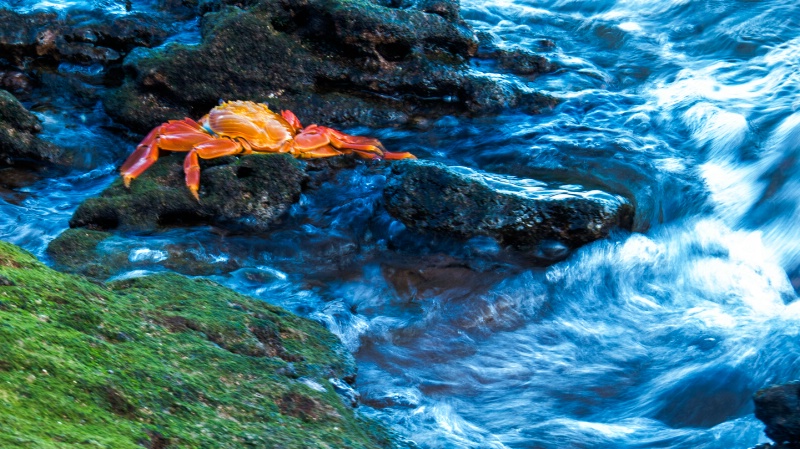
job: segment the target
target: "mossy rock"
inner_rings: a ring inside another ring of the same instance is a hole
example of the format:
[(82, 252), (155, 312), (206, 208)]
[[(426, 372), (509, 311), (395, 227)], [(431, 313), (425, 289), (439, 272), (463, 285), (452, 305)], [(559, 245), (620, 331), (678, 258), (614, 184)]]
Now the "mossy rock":
[(72, 228), (64, 231), (47, 246), (47, 253), (57, 270), (79, 274), (98, 280), (103, 280), (126, 271), (137, 269), (150, 270), (166, 269), (190, 276), (207, 276), (230, 272), (241, 267), (235, 260), (217, 260), (204, 256), (203, 251), (183, 244), (169, 244), (154, 250), (142, 246), (138, 239), (128, 239), (113, 233), (84, 228)]
[(339, 341), (318, 323), (292, 315), (285, 310), (243, 296), (212, 282), (168, 274), (97, 285), (75, 276), (55, 272), (18, 247), (0, 241), (0, 342), (3, 348), (0, 377), (0, 447), (72, 448), (85, 446), (117, 449), (149, 447), (169, 448), (316, 447), (357, 448), (391, 447), (391, 443), (379, 426), (357, 417), (335, 392), (329, 378), (354, 379), (355, 363)]
[(211, 161), (214, 166), (204, 168), (201, 175), (200, 201), (194, 198), (185, 184), (181, 158), (183, 153), (162, 158), (137, 179), (133, 180), (128, 190), (119, 178), (98, 197), (89, 199), (80, 205), (70, 221), (70, 226), (106, 230), (116, 229), (142, 231), (151, 231), (161, 227), (212, 224), (228, 228), (240, 228), (259, 231), (268, 229), (298, 200), (307, 176), (298, 161), (287, 154), (254, 154), (245, 157)]
[[(104, 279), (114, 273), (116, 264), (106, 259), (101, 259), (97, 253), (97, 245), (113, 235), (107, 232), (81, 228), (77, 229), (68, 229), (48, 244), (47, 252), (58, 269), (69, 272), (82, 274), (93, 278)], [(118, 262), (123, 262), (127, 260), (127, 255), (118, 255)]]

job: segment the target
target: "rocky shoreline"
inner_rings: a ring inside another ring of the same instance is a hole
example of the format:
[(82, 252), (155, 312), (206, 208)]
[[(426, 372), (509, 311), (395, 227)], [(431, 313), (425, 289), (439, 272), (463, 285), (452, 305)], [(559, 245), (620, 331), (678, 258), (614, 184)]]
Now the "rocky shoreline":
[[(353, 176), (359, 166), (373, 178), (370, 226), (352, 241), (310, 259), (311, 270), (323, 271), (390, 251), (404, 261), (379, 266), (394, 288), (425, 293), (456, 277), (491, 277), (511, 254), (524, 260), (517, 266), (546, 266), (564, 259), (582, 245), (637, 229), (637, 201), (633, 194), (586, 189), (513, 176), (528, 174), (516, 161), (496, 173), (424, 161), (366, 162), (347, 157), (323, 161), (298, 161), (286, 155), (259, 155), (203, 161), (199, 203), (184, 186), (181, 155), (163, 157), (128, 189), (118, 180), (76, 209), (68, 228), (46, 250), (55, 268), (91, 279), (55, 272), (15, 246), (0, 242), (0, 333), (9, 344), (0, 366), (0, 381), (13, 386), (0, 393), (1, 446), (89, 444), (108, 448), (231, 447), (402, 447), (405, 443), (380, 425), (359, 416), (352, 387), (356, 373), (353, 358), (331, 332), (315, 322), (208, 282), (166, 274), (103, 283), (109, 278), (142, 266), (128, 251), (107, 251), (116, 237), (158, 233), (169, 229), (207, 226), (219, 233), (275, 235), (285, 230), (292, 209), (333, 179)], [(423, 128), (441, 116), (478, 117), (512, 109), (532, 114), (555, 107), (561, 100), (524, 84), (482, 74), (473, 68), (485, 62), (528, 81), (559, 68), (535, 52), (502, 50), (488, 35), (476, 35), (462, 18), (456, 0), (391, 1), (342, 0), (252, 1), (200, 0), (165, 9), (156, 16), (140, 13), (117, 15), (87, 11), (74, 14), (0, 12), (0, 110), (0, 192), (15, 196), (39, 166), (73, 167), (79, 156), (41, 137), (42, 126), (32, 109), (52, 107), (48, 96), (61, 89), (84, 107), (100, 103), (119, 128), (114, 130), (130, 146), (164, 120), (201, 116), (222, 99), (248, 99), (295, 111), (304, 123)], [(757, 447), (787, 448), (800, 446), (798, 383), (765, 388), (755, 395), (756, 414), (776, 444)], [(235, 261), (211, 263), (179, 245), (163, 248), (158, 267), (192, 276), (228, 273), (241, 268)], [(198, 22), (197, 43), (173, 39), (182, 24)], [(443, 256), (445, 244), (460, 250)]]

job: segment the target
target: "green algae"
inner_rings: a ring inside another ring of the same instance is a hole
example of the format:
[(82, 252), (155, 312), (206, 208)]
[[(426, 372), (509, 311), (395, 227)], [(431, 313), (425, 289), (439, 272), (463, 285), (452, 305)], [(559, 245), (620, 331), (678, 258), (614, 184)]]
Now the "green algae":
[(0, 447), (70, 448), (93, 447), (118, 449), (144, 447), (174, 448), (308, 447), (355, 448), (391, 447), (392, 443), (378, 425), (358, 418), (333, 390), (328, 378), (353, 379), (356, 366), (339, 341), (316, 322), (297, 317), (282, 309), (243, 296), (211, 282), (167, 274), (97, 285), (75, 276), (53, 271), (19, 248), (0, 241), (0, 319), (0, 429)]

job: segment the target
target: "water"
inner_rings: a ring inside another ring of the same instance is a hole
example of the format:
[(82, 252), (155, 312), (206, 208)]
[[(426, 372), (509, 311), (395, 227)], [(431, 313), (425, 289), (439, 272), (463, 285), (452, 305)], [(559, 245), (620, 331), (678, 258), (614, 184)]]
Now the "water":
[[(121, 235), (105, 243), (108, 251), (123, 251), (135, 267), (121, 277), (179, 267), (175, 255), (203, 262), (204, 274), (236, 289), (322, 321), (348, 345), (358, 359), (362, 412), (384, 421), (423, 448), (745, 448), (765, 440), (762, 425), (753, 417), (750, 397), (759, 387), (800, 378), (800, 302), (796, 301), (800, 280), (800, 94), (800, 3), (772, 1), (584, 1), (463, 0), (462, 13), (475, 29), (488, 33), (507, 47), (542, 51), (562, 67), (553, 74), (532, 78), (499, 73), (489, 65), (474, 69), (565, 98), (553, 111), (533, 116), (511, 111), (498, 117), (469, 120), (443, 117), (424, 130), (349, 130), (378, 137), (393, 151), (411, 151), (418, 156), (497, 175), (498, 183), (510, 176), (529, 178), (531, 190), (553, 182), (627, 195), (637, 203), (636, 231), (591, 244), (549, 269), (530, 267), (483, 238), (460, 244), (423, 241), (382, 212), (380, 193), (386, 176), (380, 167), (359, 165), (323, 182), (295, 205), (285, 224), (268, 234), (250, 237), (221, 235), (206, 227), (143, 236)], [(63, 230), (76, 204), (102, 190), (135, 140), (108, 124), (94, 105), (59, 105), (39, 111), (49, 136), (85, 159), (75, 172), (44, 178), (25, 188), (23, 200), (0, 201), (0, 238), (18, 243), (44, 257), (45, 244)]]

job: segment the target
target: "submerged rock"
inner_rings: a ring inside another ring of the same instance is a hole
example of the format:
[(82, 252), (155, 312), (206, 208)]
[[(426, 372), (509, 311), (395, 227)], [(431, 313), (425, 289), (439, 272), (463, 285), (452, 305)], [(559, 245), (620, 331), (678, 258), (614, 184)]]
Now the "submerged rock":
[(755, 416), (766, 425), (765, 434), (776, 443), (772, 448), (795, 447), (800, 447), (800, 380), (785, 384), (771, 386), (758, 391), (754, 396), (755, 410)]
[(295, 316), (281, 308), (248, 298), (208, 281), (190, 279), (172, 274), (132, 279), (101, 285), (51, 270), (15, 246), (0, 241), (0, 341), (15, 343), (5, 346), (0, 364), (0, 383), (4, 384), (0, 410), (0, 446), (75, 447), (86, 445), (119, 448), (157, 447), (162, 448), (195, 447), (233, 448), (252, 447), (312, 448), (316, 447), (382, 448), (394, 446), (380, 426), (357, 416), (336, 394), (342, 379), (353, 383), (356, 365), (339, 340), (317, 322)]
[(553, 260), (565, 257), (571, 249), (607, 236), (614, 228), (631, 229), (633, 206), (622, 197), (598, 191), (584, 191), (546, 188), (541, 183), (509, 177), (483, 174), (461, 167), (447, 167), (441, 164), (421, 161), (402, 161), (392, 165), (392, 174), (384, 193), (388, 212), (412, 229), (441, 233), (464, 239), (480, 235), (492, 237), (502, 244), (533, 251), (534, 257)]
[(186, 242), (168, 244), (154, 248), (144, 245), (135, 238), (125, 239), (114, 233), (83, 228), (74, 228), (66, 230), (48, 244), (47, 253), (57, 270), (79, 274), (95, 279), (104, 280), (122, 272), (137, 270), (160, 270), (167, 269), (181, 274), (193, 276), (207, 276), (229, 272), (240, 268), (237, 262), (227, 258), (212, 257), (204, 252), (202, 246)]
[(193, 198), (186, 186), (181, 162), (183, 154), (162, 158), (141, 176), (133, 181), (130, 189), (125, 188), (120, 178), (98, 197), (89, 199), (80, 205), (70, 221), (70, 227), (86, 227), (101, 230), (116, 229), (150, 231), (160, 227), (211, 224), (234, 229), (239, 228), (258, 231), (265, 230), (275, 223), (291, 205), (297, 201), (307, 176), (296, 159), (287, 154), (255, 154), (240, 158), (218, 159), (210, 162), (218, 165), (202, 168), (200, 185), (200, 202)]
[(54, 163), (62, 163), (62, 150), (54, 144), (45, 141), (35, 136), (43, 129), (37, 117), (27, 110), (13, 95), (6, 91), (0, 89), (0, 164), (12, 164), (16, 161), (23, 160), (44, 161)]
[(519, 48), (509, 49), (502, 48), (497, 44), (500, 39), (486, 32), (477, 33), (480, 44), (474, 58), (481, 60), (493, 61), (500, 70), (508, 71), (514, 74), (523, 76), (527, 78), (534, 78), (537, 76), (553, 72), (559, 69), (559, 65), (554, 63), (544, 56), (526, 49)]
[(125, 69), (129, 76), (125, 85), (105, 98), (106, 108), (117, 120), (143, 133), (169, 118), (200, 117), (221, 100), (243, 99), (269, 103), (277, 109), (292, 109), (306, 123), (383, 125), (404, 123), (416, 116), (438, 117), (447, 114), (484, 114), (511, 107), (535, 110), (552, 106), (556, 100), (518, 85), (504, 82), (470, 71), (467, 63), (476, 51), (477, 42), (472, 32), (459, 16), (457, 1), (429, 1), (409, 3), (331, 0), (284, 1), (249, 2), (247, 9), (226, 6), (203, 17), (203, 42), (200, 46), (173, 45), (151, 50), (137, 50), (125, 59)]

